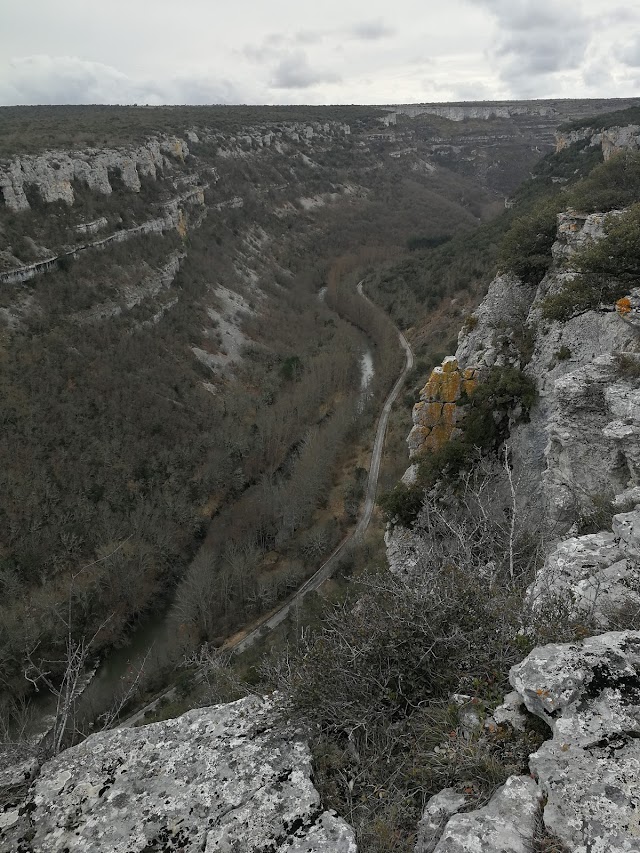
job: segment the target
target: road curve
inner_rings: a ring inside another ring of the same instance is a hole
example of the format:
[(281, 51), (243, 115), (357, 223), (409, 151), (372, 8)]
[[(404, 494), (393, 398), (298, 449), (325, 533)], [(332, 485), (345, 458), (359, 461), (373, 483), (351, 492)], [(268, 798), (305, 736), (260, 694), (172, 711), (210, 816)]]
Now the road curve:
[[(408, 373), (414, 365), (414, 357), (411, 348), (404, 335), (397, 329), (400, 344), (405, 352), (405, 364), (399, 376), (387, 397), (379, 415), (368, 474), (365, 498), (356, 526), (340, 543), (332, 553), (311, 577), (284, 603), (274, 612), (266, 616), (253, 628), (244, 635), (232, 637), (223, 645), (222, 650), (240, 654), (254, 644), (263, 634), (279, 625), (302, 600), (307, 593), (317, 589), (325, 580), (331, 576), (346, 548), (353, 542), (362, 537), (369, 525), (374, 507), (380, 467), (388, 423), (392, 407), (398, 396)], [(168, 690), (120, 724), (118, 727), (130, 726), (142, 721), (147, 712), (153, 710), (162, 698), (174, 696), (175, 687)], [(370, 301), (363, 291), (363, 280), (357, 284), (357, 291), (364, 300)], [(195, 677), (196, 682), (202, 679), (201, 672), (196, 672)]]
[[(224, 645), (224, 649), (239, 653), (250, 647), (266, 630), (271, 630), (281, 623), (308, 592), (315, 590), (332, 574), (346, 548), (354, 541), (362, 537), (369, 525), (374, 507), (380, 467), (388, 423), (392, 407), (398, 396), (408, 373), (412, 369), (414, 362), (413, 352), (404, 335), (398, 330), (399, 341), (405, 352), (405, 363), (402, 371), (388, 395), (379, 416), (372, 452), (367, 481), (365, 499), (356, 526), (340, 543), (328, 558), (308, 580), (276, 611), (262, 620), (259, 624), (243, 637)], [(363, 291), (363, 280), (357, 284), (357, 291), (364, 300), (370, 301)]]

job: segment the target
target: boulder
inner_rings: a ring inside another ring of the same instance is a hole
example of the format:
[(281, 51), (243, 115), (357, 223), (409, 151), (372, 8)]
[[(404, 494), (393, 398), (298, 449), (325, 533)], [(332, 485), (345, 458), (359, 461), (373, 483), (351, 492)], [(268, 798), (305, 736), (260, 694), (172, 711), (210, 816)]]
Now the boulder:
[(465, 795), (457, 792), (452, 788), (446, 788), (430, 798), (425, 808), (421, 819), (418, 825), (417, 838), (414, 853), (432, 853), (436, 846), (442, 834), (445, 825), (451, 816), (459, 812), (465, 806), (467, 799)]
[(9, 853), (19, 850), (31, 853), (138, 853), (155, 850), (192, 852), (237, 851), (245, 853), (356, 853), (353, 830), (332, 812), (324, 810), (311, 780), (310, 754), (305, 742), (278, 727), (275, 717), (275, 700), (249, 697), (230, 704), (190, 711), (178, 718), (135, 729), (125, 728), (98, 733), (46, 763), (23, 803), (5, 814), (0, 850)]
[(534, 780), (527, 776), (511, 776), (494, 795), (486, 807), (453, 816), (448, 822), (439, 841), (434, 849), (434, 853), (530, 853), (540, 801), (540, 793)]

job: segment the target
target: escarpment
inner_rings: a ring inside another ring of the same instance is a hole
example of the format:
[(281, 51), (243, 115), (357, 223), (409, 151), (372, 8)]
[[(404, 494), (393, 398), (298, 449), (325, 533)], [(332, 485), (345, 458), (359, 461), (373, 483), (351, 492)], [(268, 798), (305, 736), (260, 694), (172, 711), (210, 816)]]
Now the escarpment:
[[(607, 853), (640, 850), (640, 739), (640, 537), (640, 329), (638, 325), (638, 289), (632, 272), (613, 289), (602, 274), (591, 273), (585, 258), (597, 257), (598, 244), (615, 246), (616, 229), (634, 231), (634, 206), (639, 199), (629, 199), (631, 207), (584, 212), (571, 208), (557, 214), (554, 243), (549, 245), (546, 271), (537, 284), (506, 271), (494, 278), (485, 297), (460, 330), (457, 351), (432, 372), (413, 414), (414, 426), (407, 440), (413, 464), (406, 479), (408, 489), (420, 488), (422, 466), (440, 455), (445, 466), (434, 490), (443, 489), (445, 514), (456, 506), (456, 487), (469, 507), (469, 474), (456, 481), (451, 457), (440, 453), (463, 435), (465, 419), (457, 386), (451, 394), (441, 390), (453, 412), (444, 417), (445, 405), (424, 392), (473, 374), (476, 389), (496, 370), (516, 369), (536, 385), (536, 398), (524, 419), (511, 418), (501, 457), (513, 492), (512, 529), (517, 515), (532, 512), (548, 538), (520, 606), (521, 636), (543, 636), (573, 639), (538, 645), (509, 671), (513, 692), (482, 721), (480, 739), (526, 730), (528, 713), (544, 721), (552, 732), (528, 758), (529, 775), (512, 775), (483, 808), (471, 809), (460, 788), (432, 796), (419, 827), (416, 852), (460, 853), (541, 849)], [(393, 528), (386, 533), (390, 569), (409, 584), (422, 584), (421, 571), (432, 571), (430, 539), (439, 500), (430, 492), (413, 529)], [(624, 126), (560, 137), (559, 148), (584, 140), (601, 147), (605, 162), (638, 149), (638, 127)], [(494, 565), (488, 555), (479, 570), (490, 584)], [(455, 422), (455, 427), (445, 427), (438, 419)], [(453, 478), (452, 492), (447, 492), (447, 477)], [(448, 526), (458, 531), (453, 513)], [(609, 278), (618, 281), (614, 264)], [(465, 531), (473, 535), (469, 517)]]

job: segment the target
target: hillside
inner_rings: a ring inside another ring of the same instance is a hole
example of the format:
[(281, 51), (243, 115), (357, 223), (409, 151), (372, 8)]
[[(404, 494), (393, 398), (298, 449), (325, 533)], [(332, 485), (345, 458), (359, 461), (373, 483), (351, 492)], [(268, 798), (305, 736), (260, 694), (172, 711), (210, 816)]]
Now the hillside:
[[(303, 628), (293, 619), (249, 686), (258, 691), (279, 687), (280, 701), (249, 700), (156, 725), (141, 737), (127, 729), (99, 734), (48, 763), (22, 803), (24, 779), (38, 772), (32, 760), (7, 771), (5, 836), (26, 851), (81, 849), (126, 849), (112, 812), (137, 795), (136, 773), (150, 779), (164, 742), (176, 759), (156, 792), (167, 813), (147, 822), (135, 849), (200, 849), (207, 843), (294, 850), (441, 851), (556, 849), (634, 850), (631, 832), (619, 826), (633, 811), (632, 767), (637, 765), (637, 400), (639, 132), (622, 114), (586, 120), (587, 102), (534, 103), (474, 115), (357, 108), (163, 109), (78, 108), (75, 136), (63, 128), (69, 114), (18, 108), (8, 113), (5, 152), (31, 127), (34, 136), (0, 162), (2, 419), (0, 493), (1, 668), (8, 721), (35, 680), (57, 683), (74, 651), (96, 635), (83, 667), (122, 641), (138, 617), (171, 604), (173, 644), (178, 654), (208, 640), (212, 647), (293, 590), (352, 522), (362, 477), (344, 460), (368, 431), (399, 364), (395, 332), (381, 312), (355, 303), (350, 284), (364, 274), (368, 293), (410, 336), (417, 354), (410, 470), (381, 504), (389, 521), (389, 573), (366, 543), (349, 589)], [(210, 742), (223, 755), (244, 743), (230, 772), (212, 770), (197, 744)], [(376, 375), (369, 404), (359, 403), (361, 357), (371, 351)], [(185, 820), (184, 786), (197, 762), (197, 816)], [(572, 120), (550, 155), (550, 123)], [(283, 748), (292, 730), (311, 738), (312, 766), (302, 738)], [(67, 783), (84, 766), (81, 801)], [(305, 789), (305, 803), (295, 803), (296, 779)], [(76, 734), (62, 727), (59, 748)], [(97, 749), (105, 762), (84, 767)], [(246, 835), (254, 814), (261, 830)]]

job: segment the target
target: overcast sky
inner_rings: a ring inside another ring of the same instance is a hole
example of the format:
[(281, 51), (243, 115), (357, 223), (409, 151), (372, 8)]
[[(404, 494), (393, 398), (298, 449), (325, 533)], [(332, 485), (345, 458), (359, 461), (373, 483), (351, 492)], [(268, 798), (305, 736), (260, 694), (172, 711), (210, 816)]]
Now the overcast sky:
[(3, 0), (0, 16), (0, 104), (77, 103), (381, 103), (539, 97), (626, 97), (640, 95), (640, 0), (613, 0), (612, 5), (595, 0), (365, 0), (191, 0)]

